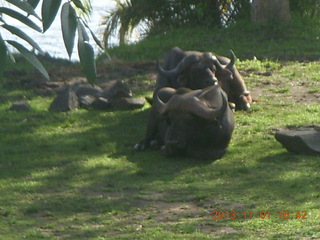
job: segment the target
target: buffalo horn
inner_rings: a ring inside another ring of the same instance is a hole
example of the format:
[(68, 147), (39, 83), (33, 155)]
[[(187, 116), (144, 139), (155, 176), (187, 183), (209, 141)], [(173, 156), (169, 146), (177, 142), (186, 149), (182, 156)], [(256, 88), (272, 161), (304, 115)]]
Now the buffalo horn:
[(178, 95), (173, 96), (167, 103), (165, 103), (160, 99), (158, 95), (156, 95), (155, 104), (156, 107), (158, 111), (162, 114), (166, 113), (168, 111), (173, 110), (177, 110), (177, 109), (184, 112), (189, 112), (201, 118), (209, 120), (213, 120), (220, 116), (222, 112), (226, 107), (228, 103), (226, 99), (228, 99), (224, 96), (223, 92), (221, 92), (221, 96), (223, 100), (223, 104), (221, 108), (217, 109), (213, 109), (209, 107), (201, 100), (195, 96), (191, 96), (185, 97)]
[(153, 107), (154, 105), (158, 112), (160, 112), (162, 114), (166, 112), (166, 109), (167, 103), (164, 103), (159, 97), (158, 92), (155, 97), (155, 100), (153, 105)]
[(192, 64), (200, 61), (200, 57), (195, 54), (191, 54), (191, 55), (186, 56), (180, 61), (176, 67), (170, 70), (164, 70), (160, 65), (158, 61), (157, 62), (157, 69), (160, 75), (167, 77), (176, 77), (181, 74), (184, 70)]
[(236, 57), (234, 52), (230, 49), (231, 57), (230, 62), (226, 65), (221, 64), (218, 59), (214, 56), (213, 59), (214, 65), (220, 70), (229, 69), (227, 70), (232, 70), (233, 67), (235, 63)]
[(220, 116), (222, 113), (222, 112), (226, 107), (228, 103), (226, 99), (226, 95), (225, 97), (222, 91), (221, 94), (221, 96), (223, 100), (223, 104), (220, 108), (216, 109), (213, 109), (208, 106), (202, 101), (199, 98), (195, 97), (194, 98), (194, 102), (190, 107), (190, 111), (197, 116), (208, 120), (213, 120)]

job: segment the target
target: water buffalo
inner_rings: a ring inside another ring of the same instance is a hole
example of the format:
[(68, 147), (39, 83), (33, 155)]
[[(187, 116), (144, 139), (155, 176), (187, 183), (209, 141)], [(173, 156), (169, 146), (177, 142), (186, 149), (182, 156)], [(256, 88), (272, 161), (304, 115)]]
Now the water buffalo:
[(244, 81), (234, 64), (236, 58), (233, 52), (231, 50), (231, 59), (212, 53), (206, 52), (206, 53), (195, 51), (183, 51), (179, 48), (175, 46), (166, 57), (164, 63), (163, 68), (157, 63), (158, 73), (158, 77), (156, 86), (156, 90), (163, 87), (171, 87), (176, 89), (180, 87), (186, 87), (192, 89), (201, 89), (214, 84), (218, 81), (219, 84), (228, 95), (228, 101), (235, 104), (237, 110), (245, 110), (249, 109), (252, 102), (252, 99), (249, 91), (247, 91)]
[(167, 156), (178, 156), (182, 155), (200, 158), (207, 158), (214, 160), (222, 157), (225, 153), (229, 144), (234, 127), (234, 119), (232, 110), (229, 108), (227, 96), (218, 84), (203, 89), (193, 90), (182, 88), (176, 89), (168, 87), (162, 88), (157, 90), (154, 95), (152, 108), (146, 133), (145, 139), (134, 147), (139, 150), (143, 150), (149, 146), (153, 142), (157, 142)]

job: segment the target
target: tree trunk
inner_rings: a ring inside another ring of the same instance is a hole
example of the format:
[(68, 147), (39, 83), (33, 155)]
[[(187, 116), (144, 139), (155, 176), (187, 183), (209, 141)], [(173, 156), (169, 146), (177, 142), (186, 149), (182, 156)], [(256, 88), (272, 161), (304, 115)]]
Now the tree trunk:
[(280, 22), (287, 21), (291, 19), (290, 12), (289, 4), (289, 0), (253, 0), (252, 5), (252, 12), (251, 16), (252, 22), (257, 23), (266, 23), (272, 21), (276, 21)]

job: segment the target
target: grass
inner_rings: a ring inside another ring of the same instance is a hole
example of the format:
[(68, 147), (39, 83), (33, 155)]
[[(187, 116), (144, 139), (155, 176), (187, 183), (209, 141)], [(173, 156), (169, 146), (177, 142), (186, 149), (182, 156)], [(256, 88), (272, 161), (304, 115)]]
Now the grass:
[[(319, 123), (320, 110), (318, 94), (320, 64), (314, 60), (306, 62), (277, 60), (270, 57), (263, 60), (246, 60), (241, 58), (236, 64), (245, 77), (246, 84), (257, 101), (249, 112), (235, 112), (236, 127), (227, 155), (215, 162), (184, 158), (166, 158), (159, 151), (149, 150), (142, 152), (133, 152), (133, 145), (144, 136), (149, 107), (132, 111), (94, 111), (80, 110), (62, 113), (52, 113), (47, 110), (53, 97), (37, 97), (32, 90), (23, 89), (18, 83), (11, 83), (9, 78), (2, 83), (0, 112), (0, 239), (96, 239), (286, 239), (320, 239), (320, 165), (319, 156), (293, 154), (286, 151), (274, 138), (275, 129), (287, 126), (301, 126)], [(32, 106), (32, 111), (22, 113), (7, 111), (12, 101), (23, 98)], [(213, 219), (214, 211), (235, 211), (239, 218), (233, 219), (229, 218)], [(134, 52), (139, 45), (113, 51)], [(147, 50), (137, 55), (137, 60), (147, 60)], [(259, 218), (261, 211), (270, 211), (270, 218)], [(167, 37), (160, 49), (173, 42), (172, 37)], [(140, 81), (148, 82), (148, 74), (136, 76)], [(150, 90), (137, 89), (139, 95), (150, 95)], [(187, 45), (196, 47), (200, 39), (195, 39), (193, 44), (190, 39)], [(312, 58), (313, 54), (299, 54), (298, 58), (302, 57)], [(306, 220), (301, 217), (302, 211), (306, 211)], [(151, 39), (148, 45), (157, 44)], [(241, 47), (238, 52), (247, 52)], [(266, 77), (265, 72), (273, 72)], [(26, 73), (31, 75), (30, 70), (26, 69)], [(283, 213), (289, 211), (290, 216)]]
[[(319, 28), (313, 26), (319, 26), (319, 20), (314, 20), (302, 19), (294, 15), (291, 22), (281, 24), (273, 23), (266, 25), (256, 25), (246, 22), (240, 22), (226, 29), (214, 28), (190, 28), (186, 27), (172, 31), (168, 31), (163, 34), (149, 37), (136, 44), (108, 49), (108, 54), (114, 58), (134, 61), (162, 59), (163, 53), (170, 51), (173, 46), (178, 46), (184, 50), (212, 51), (221, 55), (230, 56), (229, 49), (232, 49), (240, 59), (252, 59), (256, 58), (262, 60), (268, 59), (273, 61), (280, 60), (297, 60), (301, 61), (312, 60), (319, 60), (320, 42), (320, 33)], [(103, 54), (100, 58), (107, 58)]]

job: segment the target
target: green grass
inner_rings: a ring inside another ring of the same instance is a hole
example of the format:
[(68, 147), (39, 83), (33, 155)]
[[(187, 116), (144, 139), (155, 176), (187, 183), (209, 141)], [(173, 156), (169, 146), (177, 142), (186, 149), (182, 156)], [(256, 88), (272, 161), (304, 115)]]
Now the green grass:
[[(274, 138), (276, 128), (319, 124), (320, 108), (318, 95), (320, 63), (276, 60), (270, 57), (264, 60), (239, 60), (236, 65), (244, 75), (247, 86), (257, 101), (249, 112), (235, 112), (236, 126), (228, 152), (223, 158), (215, 162), (186, 158), (166, 158), (158, 150), (148, 150), (144, 152), (134, 152), (133, 145), (143, 137), (148, 116), (149, 106), (133, 111), (95, 111), (79, 110), (65, 113), (47, 112), (53, 97), (42, 98), (34, 95), (33, 91), (23, 89), (8, 79), (3, 83), (1, 94), (0, 115), (0, 239), (12, 240), (17, 239), (92, 239), (96, 240), (109, 239), (284, 239), (320, 239), (320, 165), (319, 156), (288, 153)], [(15, 99), (26, 99), (33, 109), (29, 112), (23, 113), (6, 111)], [(215, 211), (236, 211), (238, 219), (212, 219)], [(270, 211), (271, 218), (259, 219), (260, 211)], [(280, 211), (290, 211), (290, 219), (280, 218)], [(139, 96), (151, 94), (144, 89), (136, 89)], [(137, 80), (148, 82), (148, 75), (138, 75)], [(307, 211), (306, 219), (299, 218), (298, 212)], [(136, 57), (145, 60), (145, 50)], [(130, 51), (136, 45), (116, 51)], [(264, 72), (272, 72), (272, 76), (264, 76)], [(168, 45), (174, 39), (167, 37)], [(150, 39), (149, 45), (157, 44)], [(200, 40), (195, 39), (195, 48)]]

